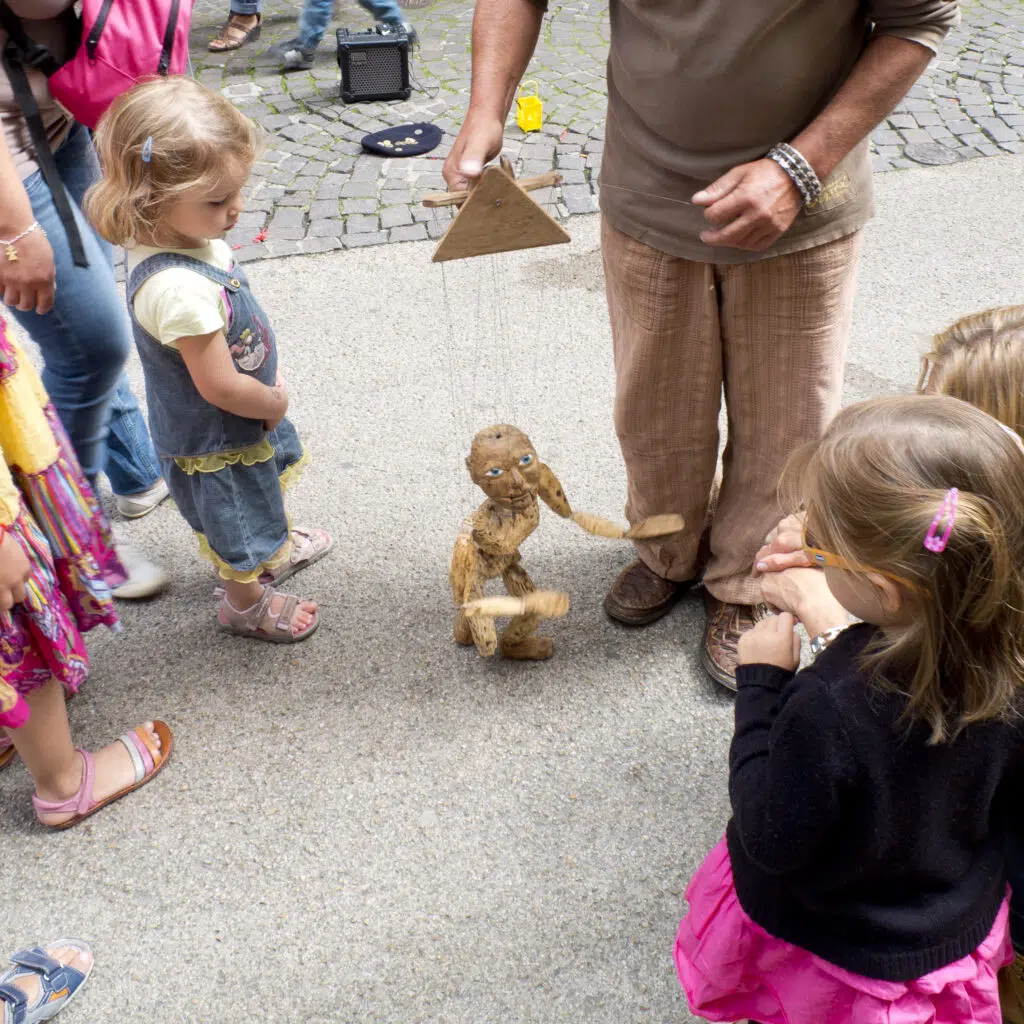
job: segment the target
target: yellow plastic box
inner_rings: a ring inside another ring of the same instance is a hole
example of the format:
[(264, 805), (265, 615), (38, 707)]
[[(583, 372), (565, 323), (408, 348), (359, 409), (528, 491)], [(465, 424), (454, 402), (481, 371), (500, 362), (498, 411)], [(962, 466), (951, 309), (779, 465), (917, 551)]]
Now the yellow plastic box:
[[(537, 131), (542, 128), (543, 112), (542, 102), (539, 96), (539, 89), (536, 81), (530, 81), (522, 84), (517, 93), (517, 105), (516, 119), (518, 126), (525, 132)], [(523, 95), (523, 90), (531, 85), (534, 93)]]

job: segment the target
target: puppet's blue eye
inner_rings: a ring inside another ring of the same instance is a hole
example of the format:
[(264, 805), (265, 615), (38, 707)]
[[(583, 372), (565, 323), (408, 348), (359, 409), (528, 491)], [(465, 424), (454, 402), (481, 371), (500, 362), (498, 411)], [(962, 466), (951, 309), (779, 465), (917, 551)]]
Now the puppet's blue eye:
[(527, 454), (522, 456), (520, 460), (520, 464), (525, 467), (531, 465), (533, 461), (533, 455)]
[(487, 470), (485, 474), (487, 477), (496, 478), (501, 476), (503, 472), (502, 468), (494, 467), (488, 470)]

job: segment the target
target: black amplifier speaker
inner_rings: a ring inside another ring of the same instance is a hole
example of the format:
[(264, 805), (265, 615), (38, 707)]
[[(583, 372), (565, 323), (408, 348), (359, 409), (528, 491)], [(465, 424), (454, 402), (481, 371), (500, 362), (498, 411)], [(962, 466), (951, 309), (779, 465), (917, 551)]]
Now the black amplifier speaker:
[(337, 57), (341, 75), (341, 97), (345, 103), (385, 100), (408, 99), (411, 94), (410, 77), (410, 44), (404, 28), (381, 24), (374, 29), (361, 32), (351, 32), (347, 29), (337, 30)]

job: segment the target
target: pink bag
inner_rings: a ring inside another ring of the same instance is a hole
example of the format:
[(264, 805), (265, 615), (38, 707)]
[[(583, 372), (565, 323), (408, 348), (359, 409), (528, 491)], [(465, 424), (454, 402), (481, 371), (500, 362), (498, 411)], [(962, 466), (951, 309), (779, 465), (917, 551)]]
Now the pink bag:
[(33, 41), (5, 0), (0, 0), (0, 25), (7, 34), (0, 58), (32, 139), (40, 169), (52, 193), (76, 266), (87, 267), (89, 263), (71, 205), (56, 165), (26, 69), (36, 70), (47, 76), (51, 95), (79, 122), (92, 130), (115, 99), (143, 78), (184, 72), (188, 65), (188, 34), (194, 0), (83, 0), (80, 20), (71, 6), (60, 16), (67, 19), (69, 39), (82, 34), (74, 55), (61, 65), (48, 48)]
[(79, 122), (92, 129), (116, 98), (140, 80), (155, 75), (182, 74), (188, 67), (188, 34), (194, 0), (82, 0), (82, 41), (75, 55), (49, 77), (50, 94)]

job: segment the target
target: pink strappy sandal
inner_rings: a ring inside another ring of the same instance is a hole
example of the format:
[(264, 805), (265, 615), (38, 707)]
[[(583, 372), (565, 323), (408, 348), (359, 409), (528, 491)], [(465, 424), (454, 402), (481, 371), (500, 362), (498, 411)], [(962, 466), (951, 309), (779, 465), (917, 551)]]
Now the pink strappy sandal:
[[(289, 561), (273, 573), (265, 572), (259, 577), (258, 582), (263, 585), (278, 585), (326, 556), (333, 549), (333, 539), (327, 531), (318, 529), (308, 530), (296, 527), (291, 529), (292, 549)], [(225, 596), (225, 588), (221, 585), (217, 585), (214, 590), (214, 595), (218, 600)]]
[[(291, 529), (292, 551), (290, 561), (273, 573), (265, 573), (259, 578), (259, 583), (277, 585), (285, 581), (298, 572), (308, 567), (326, 556), (333, 547), (333, 539), (327, 531), (318, 529), (308, 530), (296, 527)], [(295, 543), (298, 538), (302, 543)]]
[[(319, 627), (319, 612), (314, 613), (312, 623), (299, 633), (293, 632), (291, 624), (294, 613), (301, 599), (292, 594), (280, 593), (267, 584), (259, 601), (250, 608), (240, 611), (232, 607), (225, 595), (221, 600), (218, 610), (218, 621), (221, 629), (229, 633), (276, 643), (296, 643), (308, 639)], [(270, 606), (274, 597), (278, 595), (284, 599), (280, 610), (275, 613), (270, 612)], [(263, 626), (264, 618), (272, 624), (268, 630)]]
[(158, 749), (144, 728), (140, 726), (118, 738), (130, 755), (135, 771), (135, 781), (100, 801), (95, 801), (92, 796), (95, 771), (94, 760), (89, 752), (80, 748), (76, 749), (83, 759), (84, 768), (82, 782), (78, 792), (67, 801), (56, 803), (45, 801), (33, 794), (32, 802), (37, 814), (52, 814), (73, 813), (73, 817), (58, 824), (45, 826), (54, 830), (65, 830), (77, 824), (103, 808), (151, 781), (164, 767), (174, 748), (173, 734), (165, 722), (156, 719), (152, 724), (161, 744)]

